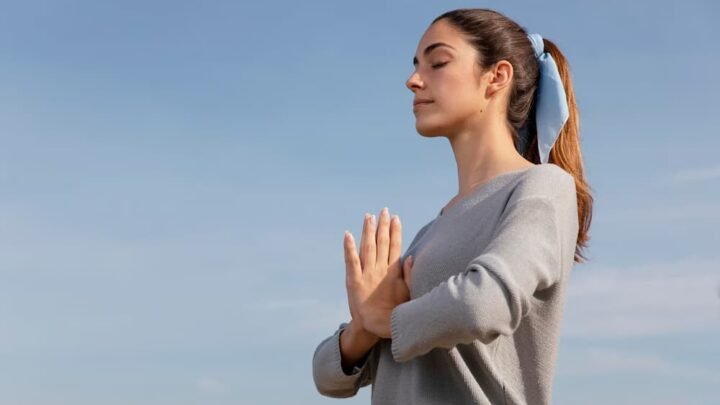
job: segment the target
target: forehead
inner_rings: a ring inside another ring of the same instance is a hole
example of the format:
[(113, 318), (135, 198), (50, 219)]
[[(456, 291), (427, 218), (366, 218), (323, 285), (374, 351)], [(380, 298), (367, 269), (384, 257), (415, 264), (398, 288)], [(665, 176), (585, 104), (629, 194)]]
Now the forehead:
[[(442, 20), (440, 20), (431, 25), (424, 33), (419, 42), (417, 47), (415, 56), (418, 58), (422, 57), (424, 52), (427, 47), (438, 42), (446, 44), (455, 49), (455, 51), (460, 51), (463, 49), (464, 41), (460, 33), (449, 24)], [(450, 50), (450, 48), (443, 46), (436, 47), (440, 49)]]

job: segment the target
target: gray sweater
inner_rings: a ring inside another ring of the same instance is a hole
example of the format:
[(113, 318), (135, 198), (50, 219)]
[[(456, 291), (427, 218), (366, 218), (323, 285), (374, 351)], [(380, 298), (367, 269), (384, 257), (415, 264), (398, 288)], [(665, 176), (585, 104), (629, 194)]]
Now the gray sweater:
[(391, 339), (382, 339), (372, 348), (363, 362), (348, 375), (341, 367), (339, 336), (348, 323), (342, 322), (335, 332), (320, 343), (314, 352), (312, 366), (315, 385), (321, 395), (340, 398), (354, 396), (361, 387), (372, 384), (372, 405), (479, 404), (550, 404), (566, 289), (572, 268), (579, 226), (574, 178), (557, 165), (549, 163), (503, 173), (478, 186), (469, 194), (454, 203), (419, 230), (401, 259), (413, 254), (414, 260), (410, 300), (396, 307), (391, 314)]

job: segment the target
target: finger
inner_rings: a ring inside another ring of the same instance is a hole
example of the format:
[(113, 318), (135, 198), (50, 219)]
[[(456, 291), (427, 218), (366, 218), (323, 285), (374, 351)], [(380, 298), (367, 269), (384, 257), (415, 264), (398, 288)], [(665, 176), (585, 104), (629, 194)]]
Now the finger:
[(393, 266), (399, 268), (399, 264), (400, 258), (402, 251), (402, 227), (401, 222), (399, 216), (395, 215), (391, 218), (390, 227), (390, 234), (389, 257), (389, 263), (391, 267)]
[(389, 263), (389, 259), (390, 229), (390, 216), (387, 207), (384, 207), (381, 211), (378, 227), (377, 226), (376, 243), (377, 255), (376, 259), (378, 264), (386, 269)]
[(344, 251), (346, 271), (346, 279), (348, 283), (359, 281), (361, 273), (360, 261), (357, 255), (354, 238), (349, 231), (345, 231), (344, 240)]
[(366, 236), (367, 230), (370, 214), (366, 213), (364, 217), (363, 223), (363, 227), (360, 241), (359, 254), (359, 259), (361, 264), (361, 268), (365, 268), (367, 262), (366, 253), (365, 254), (366, 248)]
[(376, 229), (376, 220), (374, 215), (370, 215), (369, 219), (366, 222), (366, 228), (363, 234), (364, 245), (362, 251), (364, 255), (362, 270), (363, 272), (371, 268), (369, 266), (374, 266), (376, 262), (376, 245), (375, 241)]
[(406, 281), (410, 281), (411, 274), (412, 260), (412, 256), (409, 256), (404, 260), (403, 265), (403, 277)]

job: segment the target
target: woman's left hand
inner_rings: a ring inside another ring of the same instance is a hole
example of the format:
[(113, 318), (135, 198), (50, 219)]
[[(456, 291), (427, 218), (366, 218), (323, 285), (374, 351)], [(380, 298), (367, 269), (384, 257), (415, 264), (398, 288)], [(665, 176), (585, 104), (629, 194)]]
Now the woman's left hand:
[(402, 245), (400, 218), (396, 215), (392, 219), (386, 207), (381, 213), (377, 226), (372, 218), (366, 219), (363, 229), (360, 257), (356, 252), (354, 240), (350, 232), (346, 232), (345, 240), (346, 284), (350, 306), (356, 308), (360, 315), (365, 330), (381, 338), (391, 338), (391, 313), (396, 306), (409, 300), (409, 289), (404, 279), (400, 261)]
[(403, 276), (405, 283), (409, 291), (411, 289), (412, 275), (412, 269), (414, 262), (414, 258), (410, 255), (404, 259), (402, 264), (403, 268)]

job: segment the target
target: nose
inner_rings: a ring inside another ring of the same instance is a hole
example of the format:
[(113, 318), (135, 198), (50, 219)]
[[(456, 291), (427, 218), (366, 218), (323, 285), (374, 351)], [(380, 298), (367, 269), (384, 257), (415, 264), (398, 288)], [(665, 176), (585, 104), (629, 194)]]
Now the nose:
[(414, 89), (418, 89), (422, 87), (423, 84), (419, 77), (418, 73), (415, 70), (407, 80), (405, 84), (408, 89), (414, 92)]

